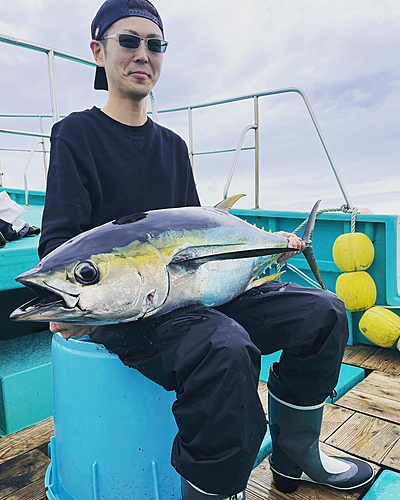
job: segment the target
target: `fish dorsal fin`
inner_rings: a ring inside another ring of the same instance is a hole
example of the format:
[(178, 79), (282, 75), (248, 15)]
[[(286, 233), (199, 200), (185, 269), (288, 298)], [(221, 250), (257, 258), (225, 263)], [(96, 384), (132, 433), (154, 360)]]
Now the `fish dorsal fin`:
[(223, 200), (214, 206), (214, 208), (215, 208), (228, 212), (232, 207), (241, 197), (245, 196), (245, 194), (241, 194), (237, 195), (231, 196)]
[(122, 217), (113, 221), (113, 224), (118, 225), (130, 224), (131, 223), (137, 222), (147, 217), (147, 212), (138, 212), (140, 213), (136, 213), (126, 216)]

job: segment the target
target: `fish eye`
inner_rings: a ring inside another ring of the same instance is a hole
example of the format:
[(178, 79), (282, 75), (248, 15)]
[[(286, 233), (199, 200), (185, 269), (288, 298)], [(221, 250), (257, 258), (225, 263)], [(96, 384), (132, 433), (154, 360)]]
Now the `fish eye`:
[(94, 262), (87, 260), (89, 261), (83, 261), (77, 264), (74, 270), (74, 275), (77, 281), (83, 285), (94, 284), (98, 282), (100, 277), (100, 272), (98, 267)]

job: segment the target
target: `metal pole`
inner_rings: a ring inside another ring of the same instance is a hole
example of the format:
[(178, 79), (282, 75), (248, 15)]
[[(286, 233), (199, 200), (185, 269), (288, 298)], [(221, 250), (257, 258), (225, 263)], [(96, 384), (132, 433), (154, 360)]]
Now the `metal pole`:
[(189, 131), (189, 152), (192, 169), (194, 169), (194, 149), (193, 128), (193, 124), (192, 107), (187, 107), (188, 111)]
[(260, 188), (259, 155), (259, 114), (258, 97), (254, 95), (254, 113), (255, 135), (255, 206), (255, 210), (260, 208), (259, 202)]
[(5, 43), (45, 53), (48, 53), (48, 51), (53, 51), (55, 56), (59, 57), (75, 62), (82, 63), (89, 66), (96, 67), (96, 63), (92, 60), (88, 59), (72, 54), (45, 46), (15, 38), (0, 34), (0, 43)]
[(152, 111), (152, 120), (157, 123), (158, 121), (158, 113), (156, 99), (154, 93), (151, 91), (149, 95), (150, 96)]
[(29, 205), (28, 201), (29, 201), (28, 180), (28, 172), (31, 161), (33, 157), (33, 155), (37, 146), (41, 141), (39, 141), (35, 143), (31, 149), (29, 157), (24, 170), (24, 180), (25, 200), (25, 205), (27, 206)]
[(50, 50), (47, 52), (48, 60), (49, 82), (52, 111), (53, 123), (59, 122), (60, 118), (58, 107), (57, 93), (56, 90), (55, 69), (54, 54), (54, 50)]
[(50, 136), (43, 134), (35, 133), (31, 132), (17, 131), (5, 129), (0, 129), (0, 133), (2, 133), (14, 135), (26, 136), (31, 137), (35, 137), (42, 138), (42, 136), (45, 137), (50, 138)]
[(345, 187), (338, 170), (334, 161), (328, 145), (323, 134), (313, 110), (309, 102), (307, 97), (303, 91), (296, 87), (293, 91), (294, 91), (301, 95), (303, 99), (318, 135), (320, 139), (336, 179), (343, 196), (349, 209), (354, 207), (351, 201), (348, 193)]
[(256, 125), (255, 124), (251, 124), (251, 125), (246, 126), (244, 130), (242, 131), (236, 151), (233, 163), (227, 180), (225, 186), (223, 194), (223, 198), (226, 199), (228, 196), (228, 191), (233, 177), (238, 160), (240, 152), (241, 152), (244, 139), (247, 132), (252, 129), (256, 129)]
[[(42, 137), (42, 141), (43, 161), (45, 174), (45, 178), (47, 181), (47, 173), (48, 171), (46, 154), (45, 145), (45, 141), (44, 137)], [(41, 114), (39, 117), (40, 125), (40, 129), (42, 134), (44, 133), (43, 126), (43, 122)]]

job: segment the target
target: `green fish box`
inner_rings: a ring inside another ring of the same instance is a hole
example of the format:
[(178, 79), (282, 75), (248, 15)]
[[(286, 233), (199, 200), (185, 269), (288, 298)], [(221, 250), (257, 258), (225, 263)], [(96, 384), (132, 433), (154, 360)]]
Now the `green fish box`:
[(8, 435), (34, 424), (53, 415), (51, 362), (51, 345), (52, 333), (48, 331), (1, 342), (0, 359), (0, 435)]

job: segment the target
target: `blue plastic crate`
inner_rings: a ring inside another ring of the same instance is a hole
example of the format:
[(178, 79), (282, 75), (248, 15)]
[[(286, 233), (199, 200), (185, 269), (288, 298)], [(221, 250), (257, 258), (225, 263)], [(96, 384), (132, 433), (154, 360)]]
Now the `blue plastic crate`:
[(104, 346), (90, 342), (64, 339), (57, 333), (53, 338), (54, 424), (55, 436), (51, 441), (51, 461), (46, 476), (47, 497), (51, 500), (92, 500), (97, 497), (106, 500), (129, 500), (142, 498), (157, 500), (168, 500), (179, 495), (180, 487), (180, 477), (170, 463), (172, 441), (178, 429), (170, 408), (175, 400), (175, 392), (168, 392), (135, 370), (123, 365), (117, 355), (109, 353)]

